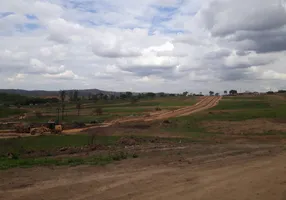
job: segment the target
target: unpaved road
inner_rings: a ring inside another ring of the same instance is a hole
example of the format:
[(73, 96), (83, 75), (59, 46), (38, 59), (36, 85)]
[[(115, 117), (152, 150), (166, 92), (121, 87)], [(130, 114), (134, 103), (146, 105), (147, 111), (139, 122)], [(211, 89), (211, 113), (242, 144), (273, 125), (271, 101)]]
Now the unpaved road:
[[(11, 200), (62, 200), (66, 199), (71, 200), (127, 200), (125, 199), (144, 200), (154, 199), (163, 200), (171, 200), (175, 199), (184, 200), (211, 200), (215, 199), (226, 200), (286, 200), (286, 158), (285, 147), (278, 149), (274, 146), (255, 146), (249, 144), (240, 146), (236, 149), (221, 148), (221, 146), (210, 147), (204, 146), (208, 153), (201, 147), (195, 146), (190, 149), (182, 150), (182, 154), (162, 155), (156, 156), (154, 152), (152, 157), (146, 157), (124, 161), (118, 164), (112, 164), (106, 167), (90, 167), (86, 166), (76, 167), (20, 169), (14, 169), (0, 172), (1, 181), (0, 184), (0, 199)], [(201, 152), (197, 152), (195, 148), (199, 148)]]
[(150, 121), (166, 119), (174, 117), (177, 117), (190, 115), (197, 112), (211, 108), (217, 105), (219, 101), (220, 101), (222, 97), (218, 96), (209, 96), (205, 97), (202, 97), (200, 101), (194, 105), (190, 106), (187, 106), (176, 110), (170, 111), (166, 111), (150, 113), (150, 116), (142, 117), (128, 117), (114, 120), (104, 124), (104, 125), (100, 127), (107, 127), (117, 123), (121, 123), (139, 121)]
[[(109, 127), (115, 124), (120, 123), (132, 122), (141, 121), (146, 121), (144, 122), (159, 120), (166, 119), (174, 117), (177, 117), (190, 115), (197, 112), (208, 109), (212, 107), (216, 106), (221, 99), (223, 97), (215, 96), (208, 97), (207, 95), (206, 97), (201, 97), (199, 102), (194, 105), (190, 106), (188, 106), (172, 111), (165, 111), (149, 113), (151, 114), (149, 116), (141, 117), (126, 117), (110, 121), (96, 127)], [(11, 138), (20, 136), (25, 137), (32, 136), (29, 134), (21, 134), (12, 132), (10, 133), (0, 133), (0, 138)], [(84, 131), (95, 127), (84, 127), (86, 128), (81, 128), (66, 130), (63, 131), (63, 134), (76, 134), (82, 131)]]

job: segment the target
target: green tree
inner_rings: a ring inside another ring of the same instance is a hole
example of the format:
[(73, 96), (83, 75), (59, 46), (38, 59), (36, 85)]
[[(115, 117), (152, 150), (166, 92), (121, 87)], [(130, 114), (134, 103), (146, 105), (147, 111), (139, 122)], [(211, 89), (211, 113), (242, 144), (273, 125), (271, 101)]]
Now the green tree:
[(125, 93), (121, 93), (120, 95), (120, 99), (126, 99), (127, 97), (127, 95)]
[(131, 100), (131, 104), (135, 104), (140, 100), (136, 97), (132, 97)]
[(231, 90), (230, 89), (229, 94), (234, 95), (238, 94), (237, 93), (237, 90)]
[(114, 100), (115, 99), (115, 95), (110, 95), (110, 100)]
[(73, 93), (73, 101), (78, 101), (79, 99), (79, 94), (78, 90), (74, 90)]
[(100, 98), (98, 99), (103, 99), (104, 95), (103, 93), (99, 93), (98, 97)]
[(63, 90), (62, 90), (59, 92), (60, 96), (61, 103), (62, 113), (62, 121), (64, 118), (65, 104), (65, 102), (64, 104), (67, 92)]
[(188, 92), (186, 91), (182, 93), (183, 96), (187, 96)]
[(78, 117), (80, 114), (81, 106), (81, 102), (78, 100), (76, 104), (76, 108), (78, 112)]
[(98, 99), (97, 95), (92, 95), (92, 101), (96, 104), (97, 103)]
[(69, 101), (73, 101), (73, 96), (74, 98), (73, 94), (73, 91), (69, 91), (68, 93)]
[(126, 94), (127, 98), (131, 98), (133, 95), (133, 93), (131, 92), (126, 92)]
[(213, 96), (214, 94), (214, 92), (213, 91), (209, 91), (210, 96)]
[(92, 100), (92, 94), (90, 92), (88, 95), (88, 100)]
[(104, 95), (103, 98), (106, 102), (108, 99), (108, 95)]
[(99, 107), (95, 109), (94, 112), (97, 116), (98, 114), (98, 116), (103, 114), (103, 109), (100, 107)]

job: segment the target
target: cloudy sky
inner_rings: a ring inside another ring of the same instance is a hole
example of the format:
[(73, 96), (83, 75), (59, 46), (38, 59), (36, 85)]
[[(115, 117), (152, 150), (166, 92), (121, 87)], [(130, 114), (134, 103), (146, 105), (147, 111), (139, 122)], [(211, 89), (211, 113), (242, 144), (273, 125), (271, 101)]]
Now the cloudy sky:
[(211, 90), (220, 92), (228, 89), (267, 91), (286, 88), (286, 0), (136, 0), (1, 0), (0, 7), (0, 88), (43, 89), (49, 90), (95, 88), (106, 90), (126, 91), (181, 92), (185, 90), (192, 92), (207, 92)]

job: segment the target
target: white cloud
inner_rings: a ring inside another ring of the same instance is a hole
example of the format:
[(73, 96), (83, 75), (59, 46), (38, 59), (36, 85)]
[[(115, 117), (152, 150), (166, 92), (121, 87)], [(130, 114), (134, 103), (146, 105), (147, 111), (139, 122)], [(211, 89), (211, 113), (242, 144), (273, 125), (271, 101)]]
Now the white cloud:
[(55, 74), (46, 74), (42, 75), (46, 78), (57, 79), (71, 80), (78, 79), (83, 79), (83, 78), (77, 75), (73, 72), (70, 70), (68, 70), (61, 73)]
[(24, 74), (18, 73), (20, 74), (17, 74), (13, 76), (8, 78), (7, 80), (10, 82), (23, 81), (23, 80), (26, 76), (26, 74)]
[(34, 0), (10, 0), (2, 3), (0, 9), (0, 83), (2, 87), (17, 87), (27, 89), (46, 89), (95, 87), (100, 89), (125, 91), (129, 89), (131, 83), (133, 91), (163, 91), (178, 92), (187, 89), (194, 92), (213, 90), (219, 90), (224, 87), (257, 88), (264, 90), (268, 88), (283, 88), (286, 71), (285, 67), (286, 27), (286, 19), (285, 0), (244, 0), (240, 2), (233, 0), (149, 0), (141, 1), (123, 0), (119, 1), (103, 0), (75, 0), (71, 1), (57, 0), (38, 1)]

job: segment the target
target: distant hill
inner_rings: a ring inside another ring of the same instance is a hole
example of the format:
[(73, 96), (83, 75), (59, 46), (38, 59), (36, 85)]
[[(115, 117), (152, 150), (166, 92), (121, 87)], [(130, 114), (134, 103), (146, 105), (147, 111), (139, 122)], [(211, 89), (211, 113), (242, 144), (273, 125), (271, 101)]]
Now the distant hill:
[[(36, 90), (30, 90), (12, 89), (0, 89), (0, 93), (16, 94), (21, 95), (27, 96), (42, 97), (50, 97), (59, 96), (59, 91), (54, 91)], [(80, 96), (84, 96), (86, 97), (90, 94), (97, 94), (101, 93), (106, 94), (112, 94), (117, 95), (115, 94), (120, 94), (120, 92), (116, 92), (104, 91), (97, 89), (86, 89), (84, 90), (78, 90)], [(67, 92), (68, 93), (74, 90), (66, 90)]]

